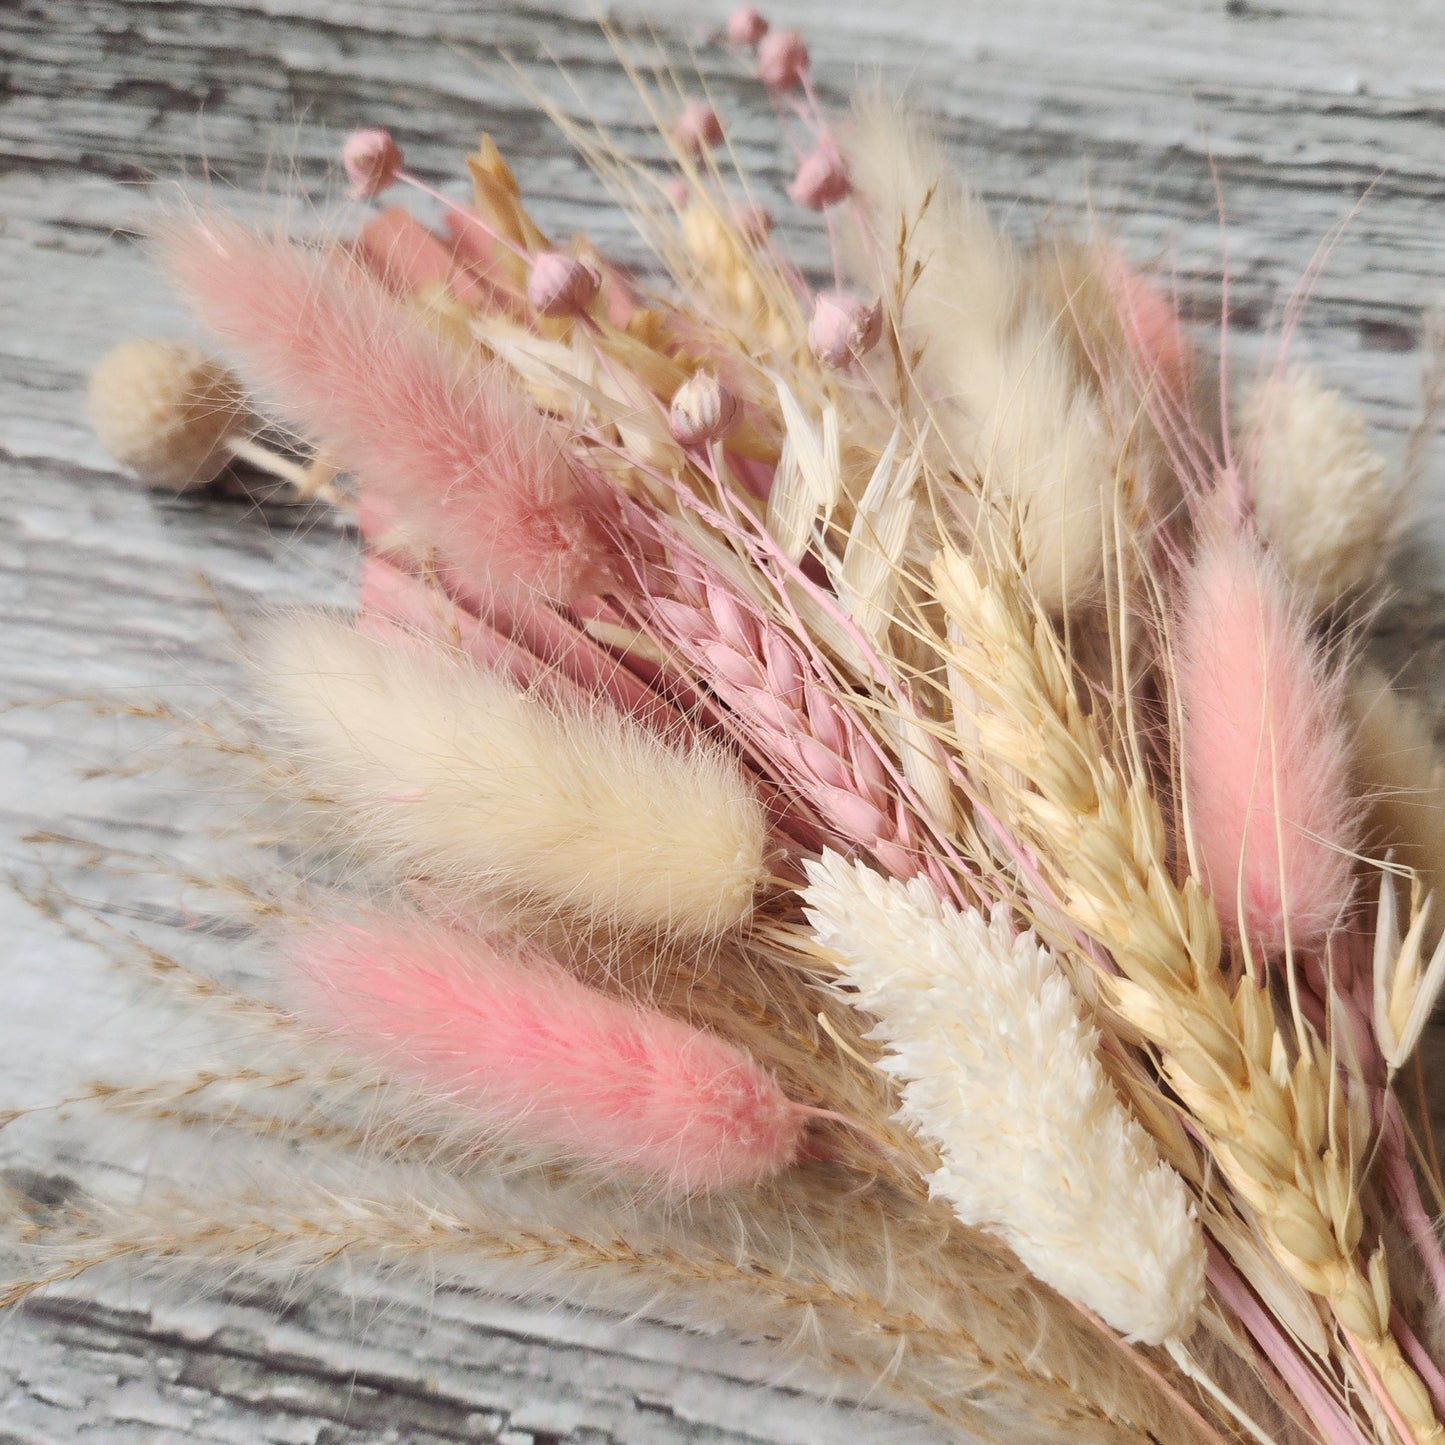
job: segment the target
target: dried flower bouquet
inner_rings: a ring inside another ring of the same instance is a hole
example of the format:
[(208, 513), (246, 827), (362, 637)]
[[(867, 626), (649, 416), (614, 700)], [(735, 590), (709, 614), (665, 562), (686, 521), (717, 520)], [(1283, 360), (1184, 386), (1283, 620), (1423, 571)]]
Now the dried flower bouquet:
[[(827, 213), (836, 276), (821, 290), (799, 273), (727, 159), (725, 125), (708, 103), (638, 82), (671, 146), (667, 173), (631, 163), (591, 132), (573, 138), (627, 206), (670, 281), (646, 288), (587, 243), (549, 240), (489, 140), (468, 158), (470, 205), (431, 193), (384, 131), (358, 131), (343, 154), (355, 200), (377, 204), (348, 243), (304, 248), (207, 208), (159, 227), (160, 258), (236, 370), (174, 343), (130, 343), (95, 374), (93, 420), (114, 455), (157, 483), (190, 485), (239, 457), (357, 514), (366, 549), (358, 615), (277, 617), (250, 644), (266, 726), (246, 755), (297, 801), (294, 887), (252, 904), (284, 967), (282, 1003), (249, 997), (152, 954), (154, 968), (236, 1033), (241, 1063), (178, 1080), (96, 1087), (97, 1108), (249, 1131), (278, 1151), (270, 1183), (208, 1194), (200, 1183), (13, 1220), (20, 1257), (8, 1299), (125, 1256), (291, 1270), (352, 1254), (479, 1270), (493, 1289), (590, 1291), (680, 1320), (783, 1338), (828, 1366), (866, 1373), (980, 1436), (1015, 1440), (1428, 1442), (1445, 1436), (1434, 1155), (1396, 1090), (1445, 973), (1428, 899), (1443, 865), (1439, 779), (1420, 718), (1347, 645), (1396, 525), (1400, 493), (1346, 403), (1305, 369), (1279, 367), (1230, 409), (1210, 398), (1172, 302), (1102, 238), (1019, 247), (999, 233), (918, 124), (876, 97), (834, 123), (814, 97), (805, 42), (743, 8), (726, 37), (756, 67), (799, 154), (791, 201)], [(443, 202), (441, 231), (378, 199), (402, 185)], [(303, 459), (264, 444), (256, 411), (306, 443)]]

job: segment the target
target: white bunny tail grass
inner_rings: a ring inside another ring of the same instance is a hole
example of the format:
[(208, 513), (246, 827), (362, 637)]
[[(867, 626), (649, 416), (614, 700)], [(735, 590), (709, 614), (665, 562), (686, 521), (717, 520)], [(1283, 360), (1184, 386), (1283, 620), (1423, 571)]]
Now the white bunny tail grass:
[(1317, 611), (1328, 610), (1369, 585), (1375, 579), (1387, 553), (1400, 503), (1399, 487), (1388, 478), (1386, 462), (1370, 445), (1363, 417), (1312, 368), (1296, 365), (1262, 379), (1247, 399), (1238, 429), (1245, 467), (1245, 480), (1253, 499), (1257, 524), (1305, 601)]
[(422, 638), (386, 644), (329, 617), (295, 617), (274, 628), (257, 649), (258, 673), (296, 767), (310, 785), (351, 810), (351, 822), (367, 845), (452, 887), (501, 890), (610, 922), (698, 937), (717, 933), (748, 918), (765, 866), (767, 827), (761, 803), (735, 760), (700, 740), (687, 748), (672, 746), (606, 706), (568, 711), (517, 690), (513, 684)]
[(1182, 1182), (1157, 1156), (1153, 1143), (1121, 1105), (1096, 1059), (1097, 1035), (1081, 1018), (1078, 1002), (1054, 960), (1031, 934), (1017, 933), (1002, 906), (987, 920), (976, 910), (957, 912), (941, 902), (926, 883), (888, 880), (830, 853), (809, 866), (805, 908), (821, 942), (842, 959), (844, 981), (858, 1006), (880, 1019), (868, 1037), (886, 1044), (891, 1053), (879, 1067), (902, 1083), (902, 1117), (939, 1150), (943, 1165), (929, 1179), (931, 1191), (948, 1199), (962, 1222), (997, 1230), (1038, 1278), (1094, 1311), (1131, 1339), (1157, 1343), (1189, 1333), (1203, 1298), (1204, 1249), (1201, 1232)]

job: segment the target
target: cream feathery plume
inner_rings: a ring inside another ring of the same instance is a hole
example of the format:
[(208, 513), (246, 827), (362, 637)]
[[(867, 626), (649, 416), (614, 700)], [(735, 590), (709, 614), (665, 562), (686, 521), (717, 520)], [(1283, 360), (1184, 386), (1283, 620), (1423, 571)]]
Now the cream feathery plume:
[(695, 938), (716, 933), (747, 919), (766, 866), (767, 824), (760, 800), (735, 759), (715, 744), (672, 744), (607, 706), (568, 709), (518, 690), (509, 680), (417, 635), (397, 644), (366, 636), (335, 618), (302, 615), (277, 626), (256, 654), (260, 677), (295, 766), (309, 784), (353, 810), (352, 823), (368, 844), (439, 881), (463, 888), (497, 888), (629, 926), (666, 929)]
[(1086, 599), (1100, 582), (1117, 453), (1095, 384), (1070, 351), (1068, 319), (1036, 284), (1013, 245), (994, 229), (982, 204), (951, 170), (938, 143), (917, 121), (877, 95), (858, 101), (846, 148), (862, 217), (854, 264), (864, 279), (895, 306), (894, 323), (908, 351), (917, 353), (910, 370), (929, 426), (943, 448), (936, 470), (975, 476), (982, 488), (979, 515), (961, 492), (951, 498), (963, 531), (979, 545), (1021, 550), (1030, 588), (1049, 612), (1059, 613)]
[(1310, 368), (1295, 365), (1266, 379), (1247, 400), (1239, 434), (1258, 527), (1303, 597), (1316, 612), (1332, 607), (1373, 582), (1388, 550), (1400, 503), (1399, 488), (1388, 479), (1385, 460), (1371, 447), (1362, 415)]
[(850, 999), (880, 1020), (868, 1037), (891, 1050), (879, 1067), (902, 1084), (900, 1118), (940, 1151), (941, 1166), (928, 1180), (932, 1193), (947, 1199), (962, 1223), (996, 1229), (1040, 1280), (1093, 1311), (1130, 1339), (1154, 1343), (1187, 1335), (1203, 1297), (1204, 1253), (1202, 1234), (1183, 1183), (1158, 1157), (1151, 1141), (1113, 1092), (1096, 1057), (1098, 1039), (1053, 957), (1031, 933), (1016, 933), (1006, 909), (957, 911), (941, 902), (924, 879), (900, 883), (829, 853), (809, 864), (805, 906), (818, 939), (840, 958)]
[[(1354, 735), (1353, 759), (1360, 789), (1368, 801), (1367, 831), (1375, 848), (1393, 850), (1394, 861), (1416, 871), (1425, 890), (1445, 902), (1445, 763), (1435, 746), (1428, 712), (1409, 694), (1397, 689), (1379, 668), (1362, 661), (1348, 680), (1345, 698), (1346, 715)], [(1426, 935), (1431, 945), (1440, 938), (1443, 924), (1438, 909), (1427, 925)]]

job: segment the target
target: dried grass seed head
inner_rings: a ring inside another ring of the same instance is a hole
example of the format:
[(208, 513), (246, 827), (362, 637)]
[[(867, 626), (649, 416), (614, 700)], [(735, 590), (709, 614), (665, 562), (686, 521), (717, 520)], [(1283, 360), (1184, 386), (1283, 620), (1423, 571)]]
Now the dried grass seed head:
[(1371, 447), (1363, 416), (1311, 368), (1295, 364), (1262, 379), (1248, 397), (1238, 427), (1256, 523), (1306, 603), (1318, 612), (1342, 603), (1377, 579), (1399, 520), (1399, 490), (1390, 480), (1385, 460)]
[(444, 343), (422, 317), (353, 262), (334, 253), (319, 255), (257, 233), (223, 212), (207, 212), (161, 230), (158, 249), (178, 288), (204, 323), (232, 350), (245, 381), (283, 418), (322, 445), (377, 503), (387, 505), (411, 533), (432, 546), (478, 591), (527, 592), (570, 602), (608, 585), (613, 554), (596, 505), (567, 449), (566, 433), (528, 401), (510, 375)]
[(97, 436), (110, 455), (145, 481), (180, 491), (206, 484), (221, 472), (233, 456), (226, 443), (254, 426), (239, 380), (225, 366), (184, 341), (138, 338), (111, 349), (91, 373), (88, 398), (89, 419)]
[(257, 649), (259, 680), (300, 774), (351, 811), (351, 826), (368, 845), (403, 869), (421, 867), (439, 883), (462, 890), (501, 889), (548, 912), (561, 908), (598, 921), (700, 939), (746, 922), (765, 873), (768, 828), (759, 797), (735, 760), (713, 743), (675, 747), (600, 701), (592, 710), (563, 710), (421, 637), (387, 643), (323, 616), (296, 617), (276, 627)]
[(527, 278), (527, 295), (529, 303), (540, 315), (553, 318), (580, 316), (599, 294), (602, 278), (597, 268), (582, 259), (558, 251), (547, 251), (534, 258)]
[(804, 906), (820, 941), (840, 957), (850, 1000), (880, 1021), (867, 1037), (885, 1043), (890, 1053), (879, 1066), (902, 1085), (901, 1117), (940, 1151), (941, 1166), (928, 1180), (964, 1223), (998, 1230), (1037, 1277), (1096, 1312), (1128, 1337), (1154, 1343), (1188, 1334), (1203, 1298), (1205, 1247), (1192, 1204), (1181, 1179), (1159, 1160), (1151, 1139), (1114, 1093), (1097, 1060), (1098, 1039), (1056, 962), (1032, 934), (1017, 933), (1002, 904), (987, 919), (976, 910), (956, 911), (942, 903), (927, 880), (891, 881), (829, 852), (809, 865)]
[(756, 43), (756, 63), (758, 76), (767, 87), (774, 90), (790, 90), (802, 83), (809, 66), (809, 50), (801, 35), (794, 31), (769, 30), (759, 36)]
[(426, 920), (367, 913), (357, 922), (319, 925), (291, 937), (288, 947), (309, 1013), (337, 1032), (339, 1041), (428, 1092), (471, 1121), (482, 1140), (524, 1148), (549, 1165), (560, 1158), (623, 1178), (641, 1178), (669, 1195), (755, 1187), (793, 1164), (801, 1147), (807, 1112), (786, 1097), (774, 1079), (735, 1044), (650, 1009), (600, 992), (577, 979), (537, 945), (505, 931), (457, 933)]

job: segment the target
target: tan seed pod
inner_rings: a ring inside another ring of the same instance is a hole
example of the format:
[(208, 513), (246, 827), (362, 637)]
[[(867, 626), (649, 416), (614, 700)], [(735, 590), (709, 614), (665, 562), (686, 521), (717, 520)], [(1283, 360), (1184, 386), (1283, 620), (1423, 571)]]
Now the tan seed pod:
[(317, 498), (342, 507), (348, 502), (333, 484), (338, 469), (322, 454), (307, 462), (298, 461), (255, 439), (261, 424), (248, 407), (240, 381), (226, 366), (183, 341), (142, 338), (122, 343), (107, 353), (91, 374), (88, 400), (91, 424), (99, 440), (113, 458), (149, 484), (184, 491), (204, 486), (237, 460), (290, 484), (300, 500)]
[(233, 457), (228, 441), (247, 430), (251, 420), (238, 380), (226, 367), (184, 342), (145, 338), (126, 341), (109, 352), (91, 373), (88, 415), (101, 444), (115, 459), (147, 482), (181, 491), (212, 481)]

